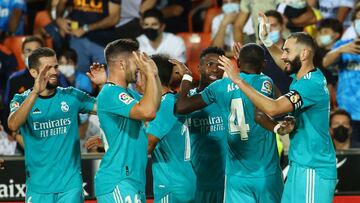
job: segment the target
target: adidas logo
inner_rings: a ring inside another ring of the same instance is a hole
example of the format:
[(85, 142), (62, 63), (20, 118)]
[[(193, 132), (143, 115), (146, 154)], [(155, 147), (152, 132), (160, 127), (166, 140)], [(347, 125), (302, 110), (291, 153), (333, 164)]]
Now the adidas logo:
[(33, 114), (41, 114), (41, 112), (38, 108), (35, 108), (34, 112), (33, 110)]

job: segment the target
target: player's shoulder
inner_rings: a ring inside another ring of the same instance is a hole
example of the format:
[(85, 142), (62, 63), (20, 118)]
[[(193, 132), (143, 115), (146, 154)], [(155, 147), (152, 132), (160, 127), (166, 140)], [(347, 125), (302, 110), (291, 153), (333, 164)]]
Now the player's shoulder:
[(33, 89), (29, 89), (25, 91), (24, 92), (19, 94), (15, 94), (15, 96), (24, 98), (28, 97), (32, 90)]

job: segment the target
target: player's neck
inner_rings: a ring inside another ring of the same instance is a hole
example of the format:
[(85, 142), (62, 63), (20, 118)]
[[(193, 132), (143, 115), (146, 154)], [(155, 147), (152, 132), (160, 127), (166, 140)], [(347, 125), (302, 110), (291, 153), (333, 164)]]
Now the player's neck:
[(39, 95), (43, 97), (47, 97), (52, 95), (55, 94), (56, 90), (56, 88), (54, 89), (46, 89), (42, 92), (39, 94)]
[(128, 84), (126, 81), (127, 80), (122, 80), (111, 76), (109, 75), (107, 82), (112, 83), (119, 86), (124, 88), (125, 89), (127, 88)]
[(150, 41), (150, 43), (153, 49), (157, 49), (161, 43), (163, 38), (163, 33), (161, 33), (158, 38), (153, 41)]
[(173, 92), (170, 87), (164, 86), (162, 86), (162, 95), (166, 94), (170, 92)]
[(307, 62), (309, 63), (303, 62), (301, 67), (297, 74), (296, 75), (297, 80), (298, 80), (304, 76), (309, 73), (309, 72), (314, 70), (314, 66), (312, 62)]

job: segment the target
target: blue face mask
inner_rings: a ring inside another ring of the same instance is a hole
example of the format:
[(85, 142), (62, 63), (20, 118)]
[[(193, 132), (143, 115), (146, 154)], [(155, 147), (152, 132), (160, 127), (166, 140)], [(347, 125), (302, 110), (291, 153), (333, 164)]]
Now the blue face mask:
[(29, 68), (28, 57), (26, 57), (24, 63), (25, 63), (25, 67), (28, 68)]
[(358, 20), (355, 20), (355, 30), (358, 36), (360, 36), (360, 19), (356, 19)]
[(268, 35), (269, 39), (274, 43), (277, 43), (280, 39), (280, 31), (271, 31)]
[(331, 44), (332, 40), (331, 35), (321, 35), (319, 39), (321, 44), (321, 45), (325, 46), (329, 46), (327, 45)]
[(238, 3), (225, 3), (224, 5), (223, 3), (222, 9), (223, 13), (227, 14), (230, 13), (235, 12), (239, 12), (240, 10), (240, 4)]

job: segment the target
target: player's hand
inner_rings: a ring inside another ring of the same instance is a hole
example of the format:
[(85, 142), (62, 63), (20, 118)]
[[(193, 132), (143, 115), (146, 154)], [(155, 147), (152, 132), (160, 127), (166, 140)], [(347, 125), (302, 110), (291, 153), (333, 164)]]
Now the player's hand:
[(5, 169), (5, 161), (2, 159), (0, 159), (0, 169), (2, 169), (0, 170)]
[(133, 55), (135, 59), (135, 62), (138, 67), (146, 76), (150, 74), (157, 75), (158, 75), (158, 69), (154, 61), (148, 56), (144, 53), (136, 52), (134, 50)]
[(230, 59), (223, 55), (219, 57), (218, 62), (222, 65), (218, 67), (223, 70), (224, 70), (224, 77), (228, 77), (234, 82), (238, 80), (240, 80), (239, 69)]
[(107, 78), (105, 67), (103, 64), (95, 63), (93, 63), (89, 70), (86, 74), (93, 83), (99, 86), (106, 84)]
[(51, 67), (50, 65), (46, 65), (45, 68), (40, 71), (37, 76), (34, 83), (33, 91), (37, 94), (39, 94), (45, 90), (48, 82), (49, 80), (49, 76), (47, 76), (47, 74)]
[(281, 124), (279, 130), (278, 128), (277, 132), (279, 135), (284, 135), (288, 134), (294, 130), (296, 121), (295, 117), (291, 116), (286, 116), (284, 119), (284, 120)]
[(191, 76), (192, 76), (192, 73), (190, 69), (183, 63), (175, 59), (170, 59), (169, 62), (173, 64), (175, 67), (176, 65), (176, 71), (175, 73), (180, 75), (180, 77), (183, 77), (183, 75), (187, 74)]
[(339, 48), (340, 53), (345, 53), (356, 54), (360, 54), (360, 39), (358, 39), (354, 40), (354, 41), (344, 45), (340, 47)]
[(136, 86), (135, 87), (137, 91), (141, 94), (144, 94), (145, 93), (146, 83), (146, 78), (143, 72), (139, 71), (138, 70), (136, 84), (135, 84)]
[[(261, 32), (262, 30), (261, 34), (259, 29), (259, 35), (260, 39), (266, 39), (269, 33), (268, 34), (268, 29), (267, 25), (269, 25), (269, 21), (267, 17), (264, 13), (260, 12), (259, 14), (259, 18), (262, 19), (263, 22)], [(261, 27), (261, 24), (260, 25)]]
[(232, 47), (232, 49), (234, 53), (234, 58), (237, 62), (239, 57), (240, 51), (240, 50), (242, 46), (240, 42), (236, 42)]
[(103, 146), (100, 136), (92, 136), (94, 137), (90, 137), (85, 143), (85, 147), (88, 149), (91, 149), (101, 147)]

